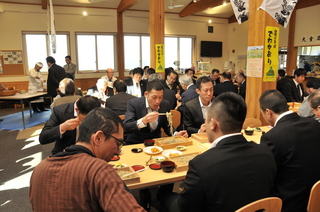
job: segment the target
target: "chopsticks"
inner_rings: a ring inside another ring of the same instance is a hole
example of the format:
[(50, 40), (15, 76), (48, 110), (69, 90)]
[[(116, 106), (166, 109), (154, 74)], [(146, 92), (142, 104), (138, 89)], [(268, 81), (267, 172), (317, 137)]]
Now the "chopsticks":
[(159, 115), (168, 115), (165, 113), (159, 113)]
[(136, 173), (141, 172), (149, 168), (147, 167), (145, 168), (134, 172), (124, 175), (121, 176), (124, 177), (125, 177)]

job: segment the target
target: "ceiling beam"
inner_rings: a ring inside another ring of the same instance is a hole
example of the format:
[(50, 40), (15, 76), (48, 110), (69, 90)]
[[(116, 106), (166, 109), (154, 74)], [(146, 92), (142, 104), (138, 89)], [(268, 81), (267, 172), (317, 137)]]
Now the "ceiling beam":
[(49, 0), (41, 0), (42, 8), (43, 9), (47, 9), (48, 1)]
[(142, 1), (143, 0), (121, 0), (121, 1), (117, 9), (117, 12), (120, 13), (124, 12), (125, 11), (134, 5)]
[(300, 9), (313, 6), (318, 5), (320, 4), (320, 1), (318, 0), (301, 0), (297, 2), (296, 8), (299, 9)]
[[(188, 5), (179, 13), (179, 17), (184, 17), (197, 13), (201, 12), (210, 8), (217, 7), (217, 6), (221, 6), (224, 2), (224, 0), (202, 0), (195, 3), (193, 1)], [(230, 1), (231, 0), (226, 0), (226, 3), (229, 3)]]

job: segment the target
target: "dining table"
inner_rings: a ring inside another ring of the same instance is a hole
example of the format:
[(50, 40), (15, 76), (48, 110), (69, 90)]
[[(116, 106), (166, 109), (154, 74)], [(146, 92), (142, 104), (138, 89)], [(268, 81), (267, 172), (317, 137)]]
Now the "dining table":
[[(23, 104), (26, 102), (30, 104), (29, 105), (30, 117), (32, 117), (31, 105), (31, 101), (32, 101), (40, 97), (46, 96), (47, 94), (47, 92), (38, 92), (34, 93), (28, 93), (22, 94), (18, 93), (14, 95), (6, 96), (0, 96), (0, 101), (5, 101), (16, 102), (22, 105)], [(25, 108), (21, 107), (22, 120), (24, 129), (26, 129), (26, 127), (24, 115), (24, 109)]]
[[(136, 182), (127, 184), (126, 181), (124, 181), (130, 189), (140, 189), (172, 183), (184, 180), (187, 174), (187, 170), (182, 171), (178, 171), (175, 168), (171, 173), (164, 172), (160, 169), (158, 170), (154, 170), (148, 167), (151, 164), (156, 163), (155, 157), (162, 156), (162, 152), (155, 154), (149, 154), (143, 151), (136, 153), (132, 152), (132, 149), (141, 148), (142, 150), (145, 148), (144, 144), (136, 144), (132, 145), (126, 145), (122, 147), (122, 151), (120, 155), (119, 154), (120, 159), (116, 161), (111, 161), (108, 163), (114, 165), (119, 164), (130, 167), (137, 165), (143, 166), (146, 169), (140, 172), (136, 173), (140, 178), (140, 182)], [(182, 154), (202, 153), (206, 151), (210, 148), (211, 143), (207, 142), (200, 142), (196, 140), (189, 136), (188, 140), (192, 141), (192, 145), (186, 146), (186, 150), (182, 151)], [(253, 135), (247, 135), (242, 131), (243, 135), (248, 141), (252, 141), (259, 144), (262, 133), (269, 131), (273, 127), (269, 126), (262, 126), (259, 131), (254, 131)], [(175, 147), (170, 149), (163, 149), (166, 150), (175, 150)]]

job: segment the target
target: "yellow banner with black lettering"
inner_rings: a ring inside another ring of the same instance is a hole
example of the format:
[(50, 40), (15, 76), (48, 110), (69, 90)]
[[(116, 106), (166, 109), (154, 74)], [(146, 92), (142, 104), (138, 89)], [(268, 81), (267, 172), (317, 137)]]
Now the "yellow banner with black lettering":
[(266, 82), (272, 82), (276, 81), (277, 72), (278, 68), (278, 55), (279, 31), (279, 27), (275, 27), (267, 26), (266, 29), (265, 39), (264, 54), (264, 64), (263, 81)]
[(164, 67), (164, 44), (155, 44), (156, 50), (156, 70), (155, 70), (157, 73), (162, 72), (164, 72), (165, 68)]

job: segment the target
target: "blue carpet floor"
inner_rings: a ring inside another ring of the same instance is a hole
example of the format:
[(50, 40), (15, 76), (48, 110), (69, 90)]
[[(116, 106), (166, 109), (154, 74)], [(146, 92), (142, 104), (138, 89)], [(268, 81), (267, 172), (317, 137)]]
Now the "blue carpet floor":
[[(23, 125), (21, 112), (13, 114), (6, 116), (0, 117), (2, 119), (4, 119), (4, 121), (0, 122), (0, 129), (11, 130), (24, 130)], [(33, 113), (33, 115), (31, 118), (29, 111), (24, 111), (24, 115), (25, 119), (26, 127), (27, 128), (37, 125), (46, 121), (49, 120), (51, 113), (52, 113), (50, 109), (49, 111), (45, 111), (40, 113)]]

